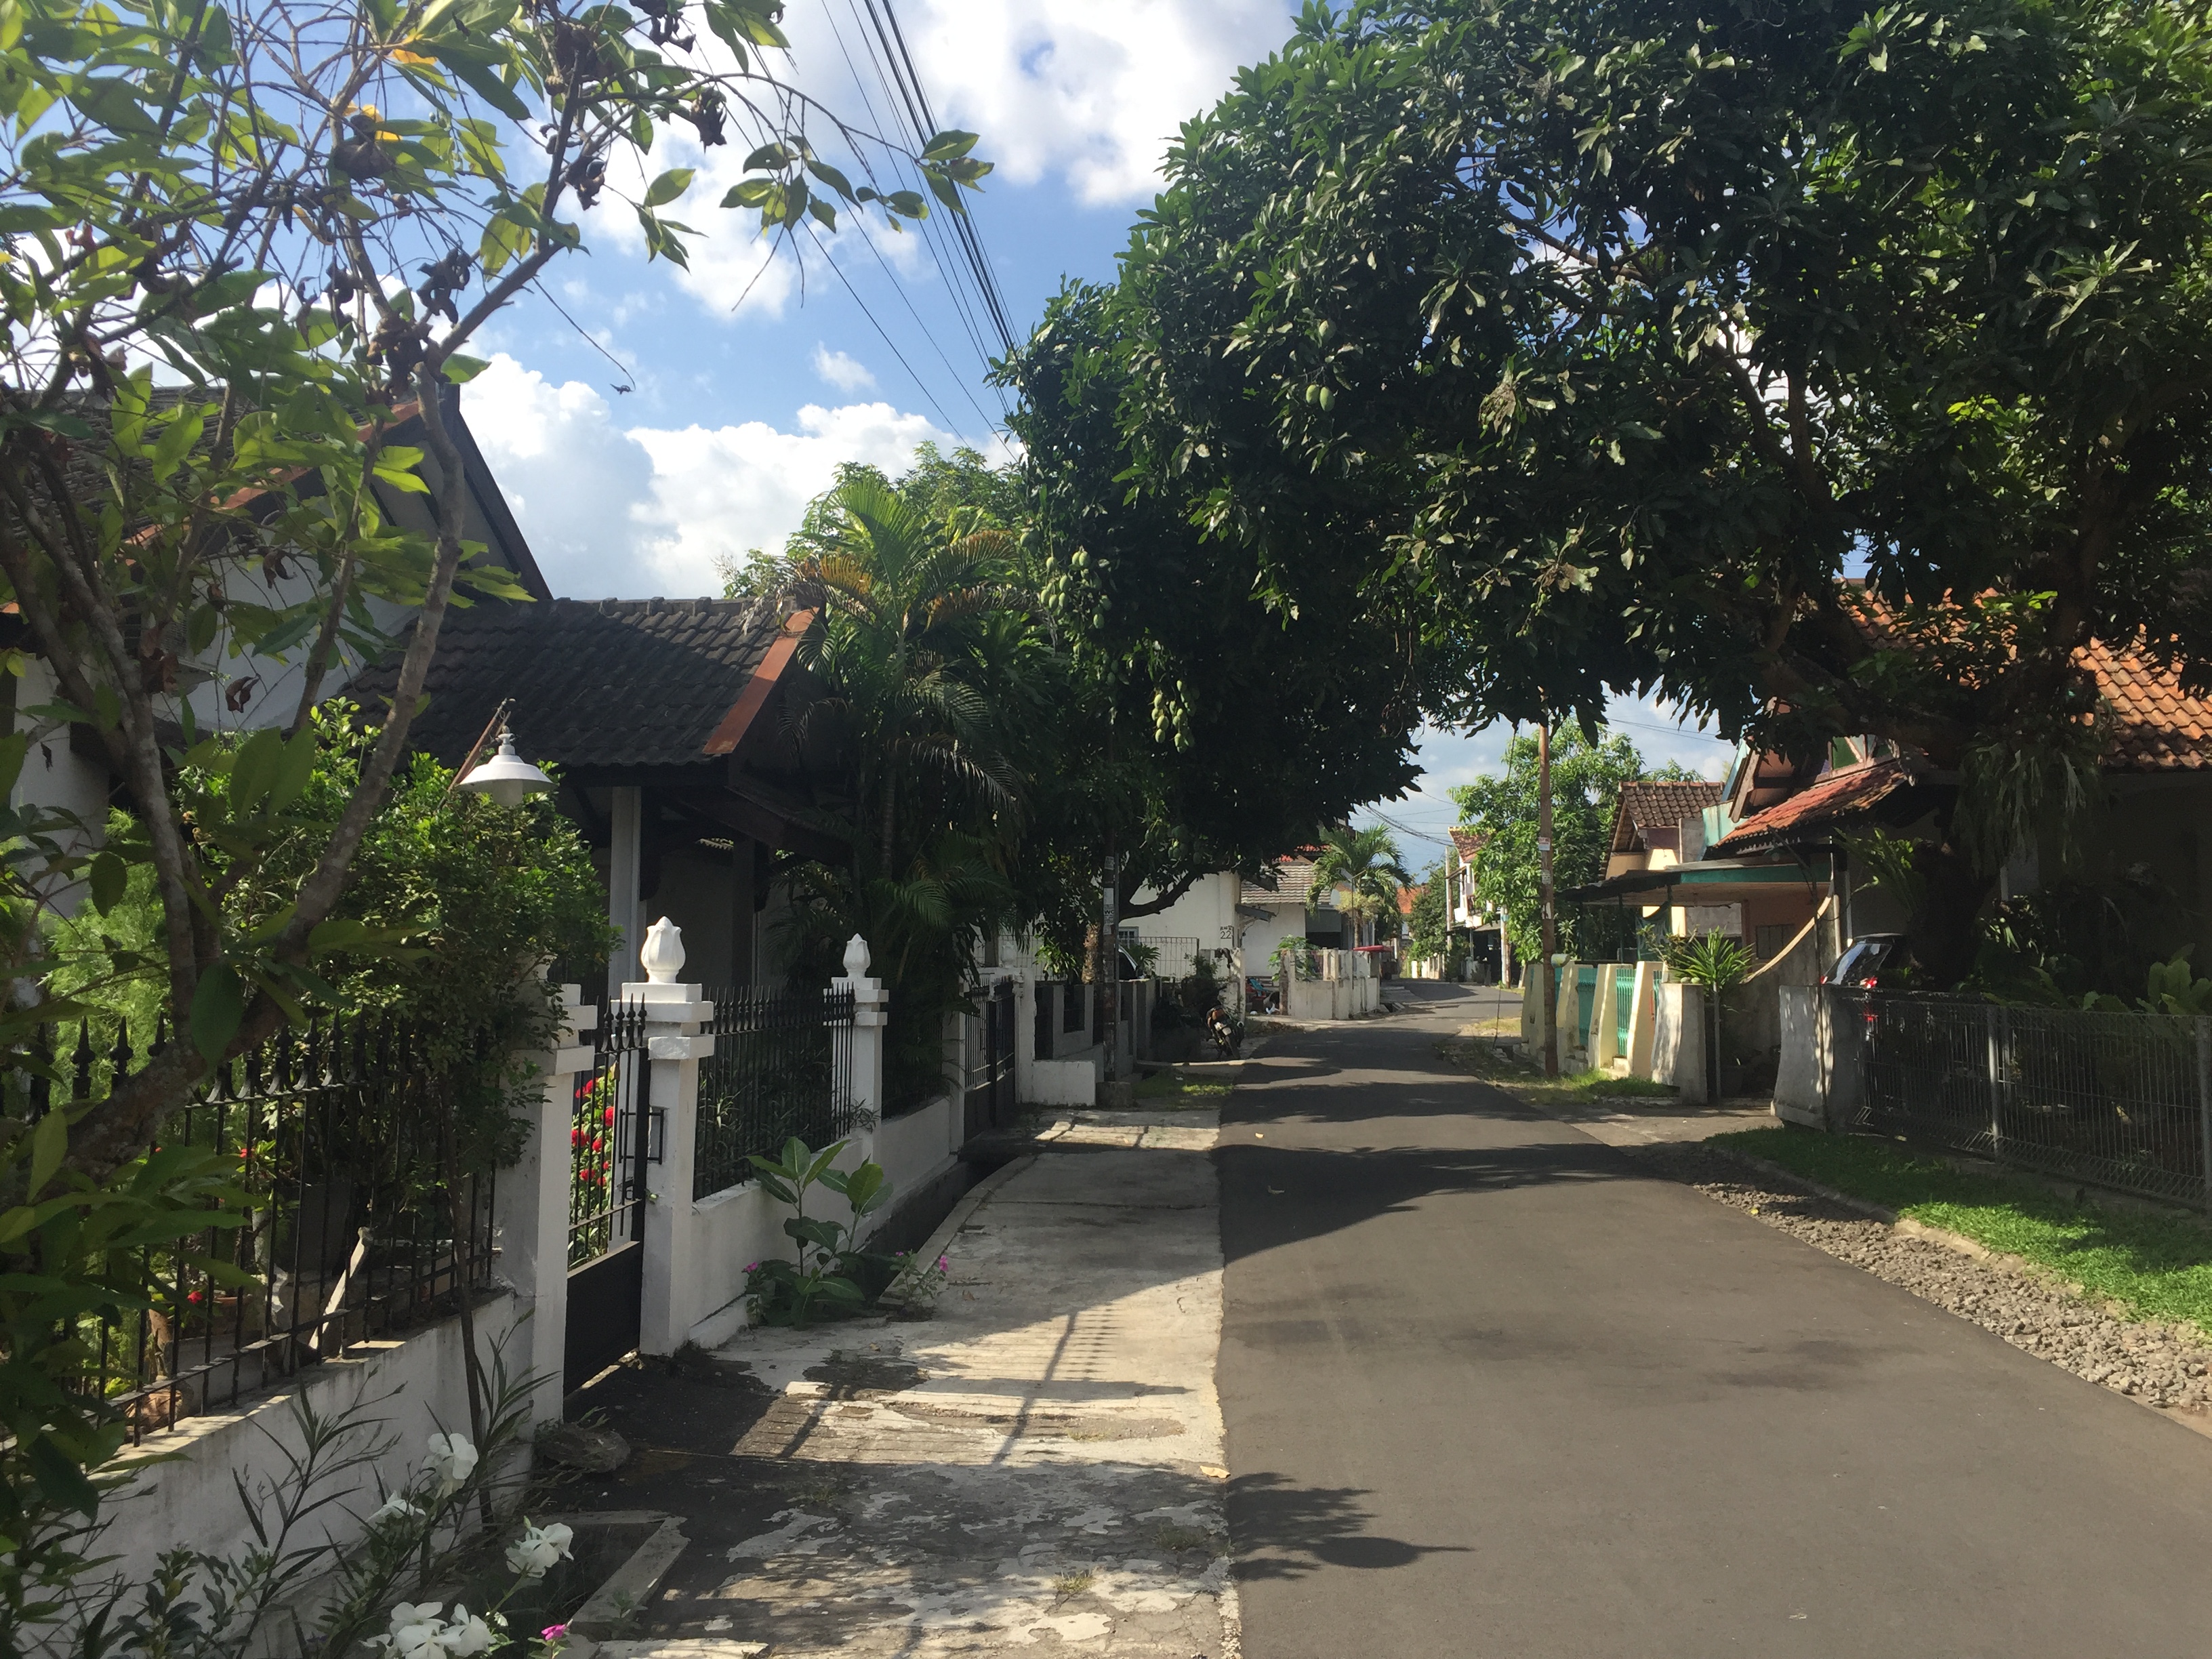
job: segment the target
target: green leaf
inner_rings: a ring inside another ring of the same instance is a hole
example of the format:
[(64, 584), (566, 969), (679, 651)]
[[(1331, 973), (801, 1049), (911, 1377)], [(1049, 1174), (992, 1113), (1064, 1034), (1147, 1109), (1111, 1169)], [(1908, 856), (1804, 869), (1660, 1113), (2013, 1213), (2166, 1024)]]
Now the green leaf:
[(26, 1194), (35, 1200), (59, 1169), (67, 1152), (69, 1127), (66, 1114), (58, 1109), (49, 1109), (33, 1131), (31, 1160)]
[(447, 357), (443, 368), (444, 377), (449, 381), (457, 384), (466, 384), (489, 366), (488, 361), (459, 354)]
[(307, 725), (289, 741), (282, 744), (278, 758), (272, 763), (268, 790), (269, 811), (281, 813), (303, 793), (311, 778), (319, 750), (314, 726)]
[(532, 116), (529, 107), (493, 67), (497, 60), (492, 51), (476, 44), (448, 40), (421, 43), (419, 50), (453, 72), (468, 88), (511, 119), (526, 122)]
[(195, 990), (190, 1018), (191, 1040), (198, 1053), (210, 1065), (218, 1064), (240, 1027), (244, 1010), (244, 985), (238, 973), (226, 962), (217, 962), (204, 973)]
[(128, 879), (128, 869), (123, 859), (112, 850), (103, 850), (93, 859), (89, 871), (89, 884), (91, 901), (95, 910), (103, 917), (110, 914), (125, 896)]
[(855, 199), (854, 191), (846, 175), (840, 170), (827, 163), (810, 159), (806, 165), (808, 172), (848, 202)]
[(922, 149), (921, 159), (933, 161), (949, 161), (966, 155), (979, 140), (979, 134), (956, 130), (945, 130), (936, 134)]
[(760, 207), (776, 187), (775, 181), (763, 179), (747, 179), (732, 186), (721, 199), (720, 206), (726, 209)]
[(17, 732), (0, 738), (0, 801), (10, 797), (19, 778), (27, 751), (29, 739), (27, 733)]
[(23, 1452), (39, 1488), (52, 1503), (90, 1516), (97, 1514), (100, 1504), (99, 1492), (78, 1464), (64, 1453), (51, 1435), (40, 1435), (30, 1441)]
[(237, 750), (230, 776), (228, 801), (233, 818), (243, 817), (252, 812), (268, 793), (284, 747), (283, 734), (275, 727), (264, 727), (252, 733)]
[(655, 179), (647, 191), (644, 199), (645, 205), (651, 207), (662, 205), (676, 200), (688, 190), (696, 174), (696, 169), (683, 167), (669, 169)]

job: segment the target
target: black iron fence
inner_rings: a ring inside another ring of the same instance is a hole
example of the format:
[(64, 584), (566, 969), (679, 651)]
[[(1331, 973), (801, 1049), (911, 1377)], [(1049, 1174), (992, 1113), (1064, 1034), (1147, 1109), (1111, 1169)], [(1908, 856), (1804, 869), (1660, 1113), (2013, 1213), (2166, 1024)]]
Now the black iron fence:
[(1034, 1006), (1033, 1011), (1032, 1054), (1035, 1060), (1048, 1060), (1053, 1058), (1056, 1033), (1054, 1006), (1054, 983), (1040, 980), (1033, 983)]
[(1002, 981), (987, 990), (978, 1000), (974, 1012), (966, 1016), (963, 1030), (963, 1139), (1012, 1125), (1017, 1110), (1014, 1046), (1016, 1006), (1012, 981)]
[(642, 1005), (611, 1001), (600, 1008), (592, 1035), (592, 1068), (575, 1077), (571, 1119), (571, 1171), (568, 1258), (572, 1269), (591, 1262), (641, 1237), (647, 1162), (659, 1154), (657, 1129), (665, 1110), (652, 1104)]
[[(428, 1060), (422, 1033), (386, 1015), (319, 1018), (222, 1066), (161, 1129), (163, 1145), (204, 1147), (235, 1163), (234, 1183), (250, 1195), (242, 1224), (139, 1253), (142, 1288), (152, 1306), (121, 1320), (86, 1318), (80, 1335), (97, 1353), (94, 1383), (137, 1438), (187, 1417), (222, 1408), (363, 1340), (390, 1337), (450, 1311), (457, 1297), (489, 1287), (494, 1258), (492, 1175), (463, 1172), (449, 1186), (446, 1128), (453, 1085)], [(9, 1114), (35, 1119), (59, 1100), (98, 1101), (161, 1051), (167, 1030), (136, 1045), (126, 1023), (117, 1022), (111, 1042), (80, 1024), (40, 1028), (34, 1047), (41, 1065), (4, 1073)], [(252, 1275), (245, 1288), (218, 1282), (191, 1257), (223, 1261)]]
[(793, 1135), (817, 1149), (866, 1126), (852, 1090), (852, 1042), (855, 1000), (851, 990), (768, 992), (744, 987), (708, 988), (716, 1012), (707, 1029), (715, 1036), (715, 1053), (701, 1065), (692, 1196), (705, 1197), (752, 1179), (751, 1153), (774, 1154)]
[(2212, 1197), (2212, 1018), (1998, 1006), (1973, 1001), (1827, 988), (1834, 1037), (1857, 1082), (1856, 1125), (2100, 1185), (2203, 1206)]

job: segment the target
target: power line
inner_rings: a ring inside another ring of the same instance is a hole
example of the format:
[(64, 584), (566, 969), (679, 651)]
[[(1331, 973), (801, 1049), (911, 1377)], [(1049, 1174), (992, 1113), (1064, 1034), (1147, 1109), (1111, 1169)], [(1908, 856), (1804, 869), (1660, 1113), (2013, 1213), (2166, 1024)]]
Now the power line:
[[(824, 8), (828, 20), (872, 128), (887, 135), (895, 125), (902, 94), (894, 90), (891, 76), (854, 0), (847, 0), (847, 7), (893, 118), (889, 124), (879, 112), (832, 8)], [(956, 263), (948, 258), (933, 216), (921, 222), (918, 233), (943, 281), (958, 324), (978, 358), (987, 364), (990, 356), (970, 310)], [(922, 319), (904, 284), (891, 270), (879, 246), (862, 224), (861, 234), (879, 265), (901, 294), (902, 301), (955, 379), (961, 379), (934, 332)], [(912, 186), (917, 195), (926, 195), (923, 180), (914, 173), (900, 150), (892, 149), (892, 160), (903, 184)], [(858, 154), (872, 185), (881, 191), (884, 183), (875, 176), (873, 161), (864, 148)], [(963, 392), (987, 428), (995, 424), (963, 381)], [(1003, 395), (997, 397), (1002, 422), (1007, 415)]]
[(805, 225), (807, 234), (829, 266), (897, 361), (935, 410), (945, 431), (953, 430), (952, 423), (927, 385), (907, 362), (888, 332), (870, 310), (842, 270), (821, 246), (818, 237), (811, 225)]
[[(963, 211), (954, 215), (954, 229), (968, 249), (983, 299), (990, 311), (1004, 349), (1010, 354), (1015, 343), (998, 289), (996, 276), (970, 215)], [(916, 97), (930, 136), (937, 131), (937, 123), (913, 62), (890, 0), (871, 0), (871, 4), (880, 3)]]
[[(915, 152), (920, 154), (939, 130), (890, 0), (863, 0), (884, 51), (884, 59), (914, 132)], [(1011, 353), (1015, 343), (997, 284), (970, 215), (963, 210), (951, 212), (951, 237), (959, 244), (975, 280), (977, 293), (1006, 351)]]

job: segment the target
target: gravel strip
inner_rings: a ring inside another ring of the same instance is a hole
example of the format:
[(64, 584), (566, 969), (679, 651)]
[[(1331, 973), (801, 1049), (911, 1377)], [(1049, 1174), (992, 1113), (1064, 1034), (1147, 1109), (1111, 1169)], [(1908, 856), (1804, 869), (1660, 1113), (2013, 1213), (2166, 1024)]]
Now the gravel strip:
[(1979, 1261), (1940, 1243), (1905, 1234), (1851, 1208), (1753, 1170), (1715, 1150), (1690, 1143), (1626, 1149), (1654, 1172), (1680, 1182), (1991, 1331), (2015, 1346), (2049, 1360), (2085, 1379), (2151, 1405), (2202, 1414), (2212, 1410), (2212, 1341), (2193, 1326), (2121, 1320), (2049, 1277), (1999, 1261)]

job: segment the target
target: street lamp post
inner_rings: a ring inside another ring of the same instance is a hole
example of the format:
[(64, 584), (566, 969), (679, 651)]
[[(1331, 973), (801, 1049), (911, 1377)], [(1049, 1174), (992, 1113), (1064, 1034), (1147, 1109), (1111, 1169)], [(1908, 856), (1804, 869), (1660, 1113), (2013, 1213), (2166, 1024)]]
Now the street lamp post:
[(1553, 824), (1548, 720), (1538, 726), (1539, 793), (1539, 830), (1538, 846), (1543, 967), (1541, 996), (1545, 1076), (1554, 1079), (1559, 1074), (1556, 1037), (1559, 974), (1554, 958), (1557, 948), (1553, 878)]

